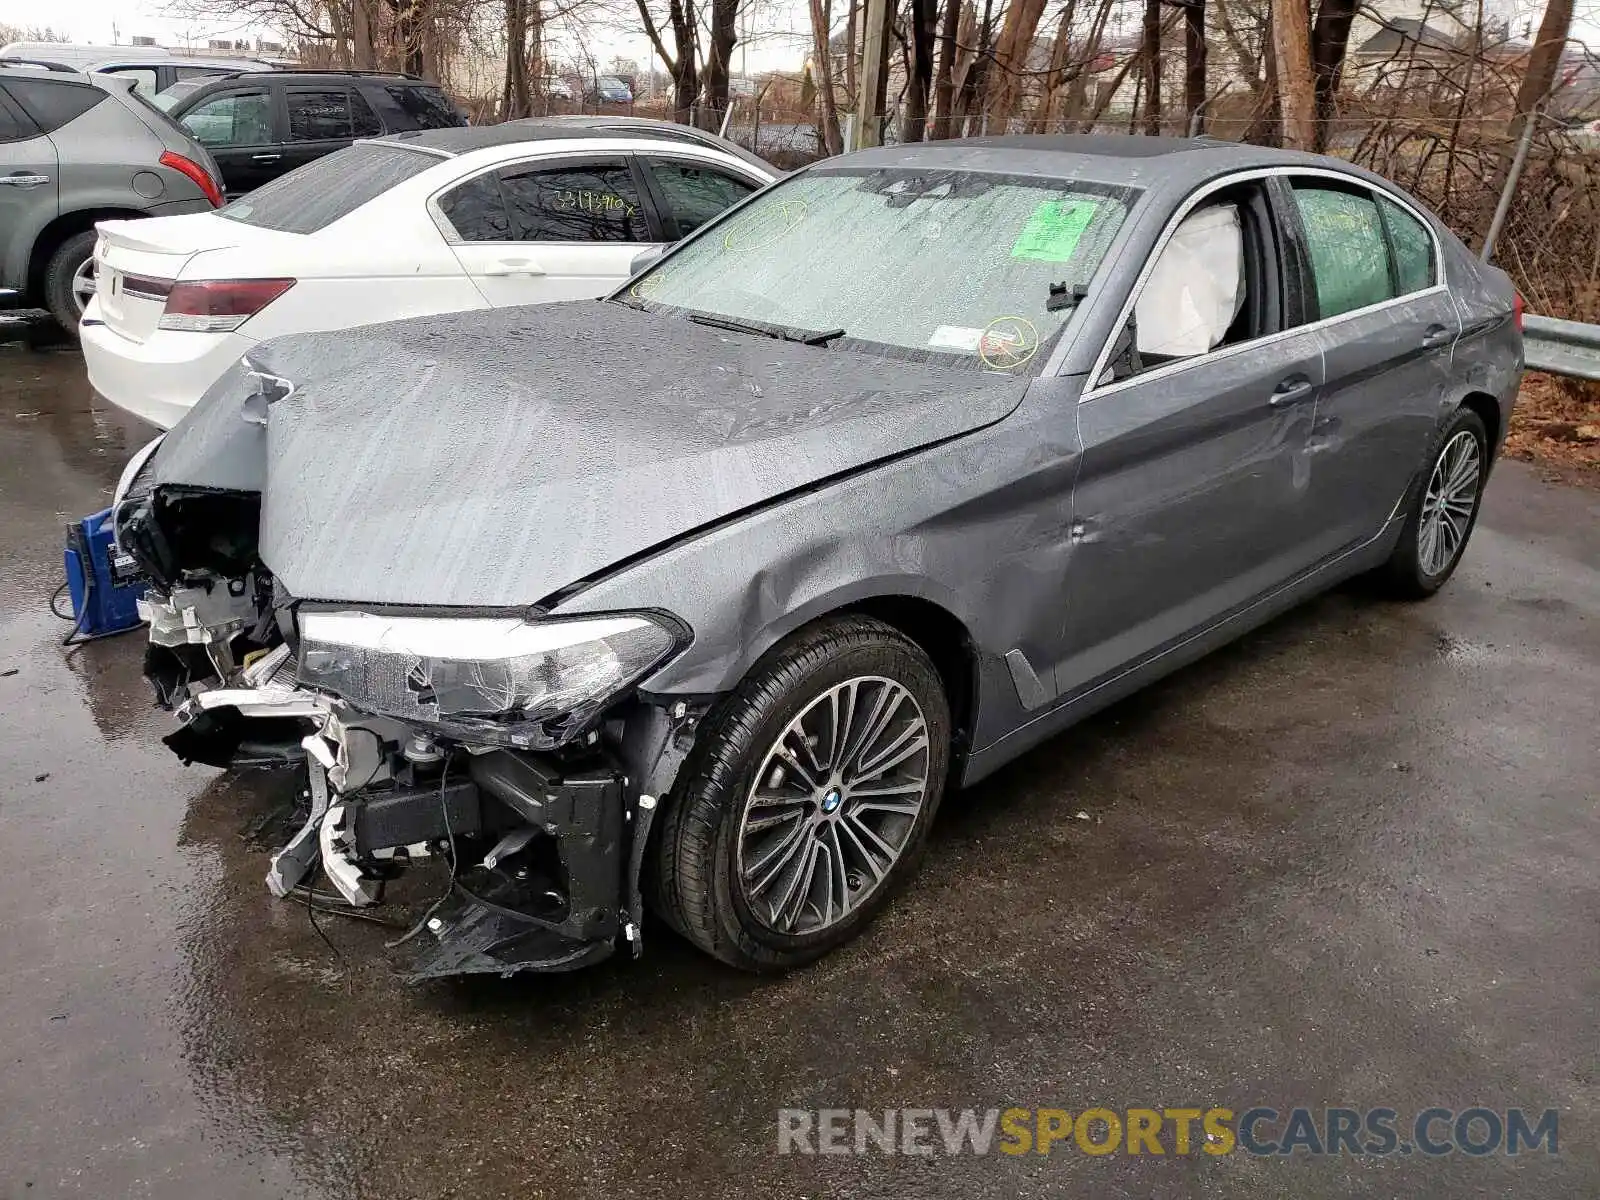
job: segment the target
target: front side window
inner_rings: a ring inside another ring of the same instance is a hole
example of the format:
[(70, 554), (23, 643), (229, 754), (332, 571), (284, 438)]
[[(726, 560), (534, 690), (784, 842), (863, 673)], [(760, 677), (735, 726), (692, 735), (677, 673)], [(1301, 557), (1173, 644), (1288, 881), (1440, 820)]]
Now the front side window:
[(756, 189), (755, 185), (712, 168), (682, 161), (647, 159), (647, 163), (666, 205), (675, 218), (679, 236), (684, 236), (721, 213)]
[(651, 240), (645, 213), (626, 162), (620, 161), (576, 166), (536, 168), (510, 167), (501, 171), (498, 184), (506, 206), (511, 241), (645, 242)]
[(1435, 280), (1434, 245), (1432, 237), (1424, 225), (1398, 204), (1381, 196), (1379, 202), (1393, 251), (1398, 285), (1401, 294), (1408, 294), (1434, 286)]
[(1135, 190), (1081, 181), (941, 170), (816, 167), (767, 189), (715, 227), (701, 232), (634, 284), (622, 298), (645, 307), (836, 335), (849, 345), (898, 357), (1031, 374), (1042, 364), (1121, 228), (1136, 194)]
[(273, 140), (270, 102), (266, 91), (228, 93), (202, 102), (181, 118), (181, 123), (203, 144), (209, 147), (245, 146), (270, 144)]
[(1244, 240), (1239, 208), (1231, 203), (1203, 206), (1185, 217), (1161, 251), (1135, 302), (1135, 342), (1142, 363), (1147, 366), (1157, 362), (1202, 355), (1221, 345), (1243, 309), (1245, 298)]
[(1305, 233), (1314, 279), (1320, 317), (1326, 319), (1394, 298), (1395, 294), (1383, 226), (1375, 198), (1364, 190), (1329, 187), (1307, 182), (1295, 182), (1292, 190)]

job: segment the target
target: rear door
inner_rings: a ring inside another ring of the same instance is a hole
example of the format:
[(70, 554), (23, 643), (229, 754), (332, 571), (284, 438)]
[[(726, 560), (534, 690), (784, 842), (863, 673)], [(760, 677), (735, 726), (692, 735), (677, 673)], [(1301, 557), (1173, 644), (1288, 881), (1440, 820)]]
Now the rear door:
[(1311, 277), (1308, 291), (1323, 348), (1327, 380), (1317, 403), (1309, 453), (1309, 493), (1316, 545), (1326, 554), (1334, 554), (1375, 537), (1396, 511), (1412, 477), (1422, 466), (1425, 449), (1450, 385), (1453, 345), (1460, 332), (1459, 316), (1443, 282), (1437, 237), (1422, 217), (1394, 197), (1340, 174), (1293, 174), (1280, 184), (1278, 195), (1288, 223), (1298, 223)]
[(367, 100), (356, 90), (345, 84), (282, 84), (283, 109), (286, 133), (282, 145), (281, 174), (350, 145), (354, 139), (377, 136), (384, 132), (383, 125)]
[(57, 216), (58, 168), (55, 146), (11, 99), (0, 84), (0, 285), (19, 291), (23, 287), (35, 234)]
[(660, 212), (666, 236), (673, 240), (680, 239), (766, 184), (752, 173), (738, 172), (728, 167), (714, 166), (704, 160), (670, 153), (638, 155)]
[(501, 306), (598, 297), (625, 280), (637, 253), (664, 240), (660, 223), (626, 155), (534, 160), (490, 169), (445, 190), (433, 203), (442, 230), (471, 280), (491, 306)]
[(244, 83), (223, 91), (207, 95), (176, 118), (210, 152), (222, 175), (224, 191), (230, 199), (246, 193), (281, 174), (283, 153), (277, 139), (278, 117), (274, 97), (266, 83)]

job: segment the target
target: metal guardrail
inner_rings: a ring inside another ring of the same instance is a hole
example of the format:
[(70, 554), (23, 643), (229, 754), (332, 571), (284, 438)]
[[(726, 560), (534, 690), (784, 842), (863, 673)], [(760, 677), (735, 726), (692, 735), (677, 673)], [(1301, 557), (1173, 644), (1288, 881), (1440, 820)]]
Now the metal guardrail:
[(1600, 381), (1600, 325), (1590, 324), (1533, 315), (1525, 315), (1523, 325), (1523, 340), (1526, 366), (1530, 369), (1583, 379)]

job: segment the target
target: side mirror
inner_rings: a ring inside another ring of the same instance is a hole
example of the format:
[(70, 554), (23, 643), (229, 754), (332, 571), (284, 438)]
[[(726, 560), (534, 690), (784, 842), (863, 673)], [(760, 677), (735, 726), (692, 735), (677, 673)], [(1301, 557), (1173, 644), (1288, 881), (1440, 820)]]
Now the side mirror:
[(632, 259), (629, 271), (630, 277), (637, 275), (662, 257), (664, 250), (661, 246), (652, 246), (640, 252)]

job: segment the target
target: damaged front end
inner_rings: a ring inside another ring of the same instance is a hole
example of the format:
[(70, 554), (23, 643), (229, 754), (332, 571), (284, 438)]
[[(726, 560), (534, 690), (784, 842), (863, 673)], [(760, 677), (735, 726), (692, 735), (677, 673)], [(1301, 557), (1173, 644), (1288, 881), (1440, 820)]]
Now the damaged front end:
[(298, 831), (272, 858), (266, 883), (277, 897), (307, 886), (318, 866), (350, 906), (381, 904), (387, 882), (425, 859), (449, 875), (449, 894), (430, 912), (407, 973), (414, 979), (463, 974), (570, 970), (600, 960), (625, 943), (638, 953), (642, 915), (639, 875), (655, 807), (688, 749), (700, 710), (680, 702), (670, 710), (638, 698), (635, 685), (688, 643), (688, 630), (664, 613), (625, 613), (585, 619), (551, 619), (540, 612), (416, 611), (303, 602), (289, 595), (256, 553), (259, 497), (247, 492), (161, 483), (138, 463), (116, 498), (118, 545), (136, 560), (151, 585), (139, 608), (151, 625), (145, 666), (158, 700), (180, 723), (165, 742), (185, 761), (228, 767), (294, 764), (307, 773), (308, 812)]

